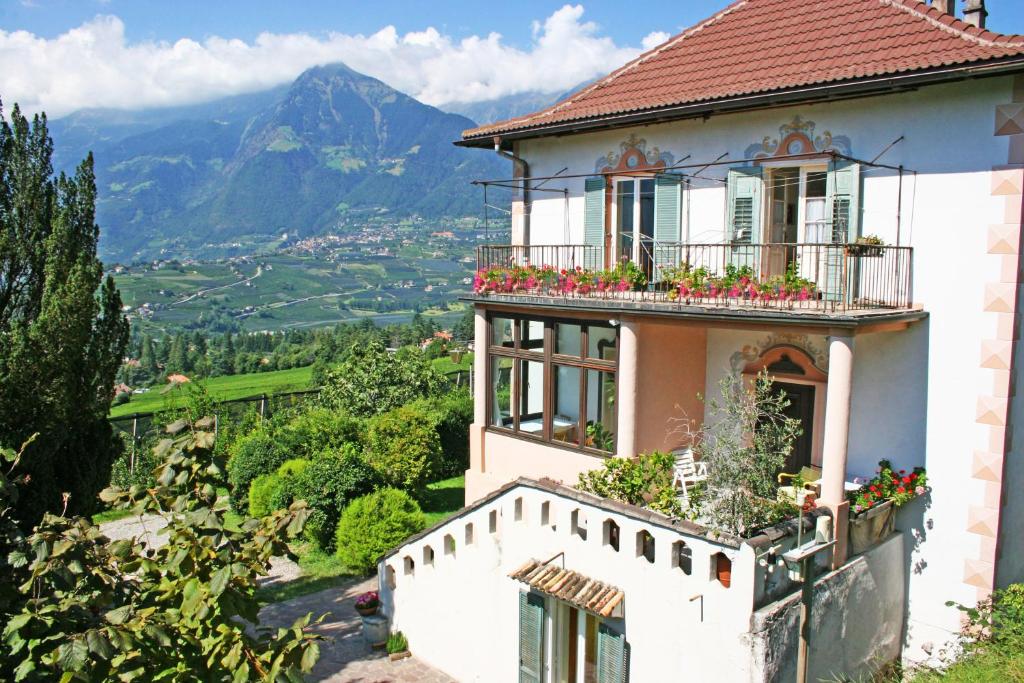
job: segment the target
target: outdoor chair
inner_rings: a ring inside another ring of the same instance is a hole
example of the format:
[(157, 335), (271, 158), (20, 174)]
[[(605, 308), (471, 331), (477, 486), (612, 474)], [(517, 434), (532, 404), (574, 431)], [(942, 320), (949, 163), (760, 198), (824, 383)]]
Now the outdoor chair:
[(671, 451), (675, 459), (674, 470), (674, 485), (678, 487), (680, 500), (688, 507), (689, 503), (688, 488), (707, 479), (707, 470), (706, 463), (699, 461), (695, 461), (692, 448), (687, 446)]
[[(782, 473), (778, 475), (779, 488), (777, 494), (778, 500), (793, 500), (801, 505), (808, 491), (816, 497), (820, 496), (822, 469), (814, 466), (803, 466), (799, 473)], [(791, 481), (790, 485), (783, 485), (786, 480)], [(802, 484), (798, 487), (798, 480), (802, 480)]]

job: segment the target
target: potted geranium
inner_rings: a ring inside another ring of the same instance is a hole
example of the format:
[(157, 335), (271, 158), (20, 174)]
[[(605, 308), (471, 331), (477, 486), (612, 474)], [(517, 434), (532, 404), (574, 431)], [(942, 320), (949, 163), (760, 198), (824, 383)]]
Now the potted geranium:
[(850, 505), (849, 536), (850, 554), (860, 554), (875, 545), (894, 531), (895, 510), (915, 498), (928, 492), (925, 468), (919, 467), (908, 473), (905, 469), (895, 470), (889, 460), (881, 460), (875, 476), (862, 485), (859, 489), (848, 494)]
[(376, 614), (380, 606), (380, 601), (378, 591), (368, 591), (357, 596), (354, 605), (357, 612), (362, 616), (370, 616)]

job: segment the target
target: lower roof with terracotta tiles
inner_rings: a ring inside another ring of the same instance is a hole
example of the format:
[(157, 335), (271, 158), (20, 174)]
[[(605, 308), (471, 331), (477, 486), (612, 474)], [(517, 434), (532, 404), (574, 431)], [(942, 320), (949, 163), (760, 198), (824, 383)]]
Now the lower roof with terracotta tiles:
[(883, 84), (886, 90), (995, 73), (1024, 71), (1024, 36), (999, 34), (975, 27), (918, 0), (737, 0), (720, 12), (690, 28), (559, 103), (535, 113), (466, 130), (459, 145), (489, 146), (495, 136), (506, 138), (536, 137), (551, 133), (707, 113), (708, 105), (732, 102), (735, 108), (760, 107), (765, 96), (788, 94), (791, 102), (842, 96), (846, 89)]

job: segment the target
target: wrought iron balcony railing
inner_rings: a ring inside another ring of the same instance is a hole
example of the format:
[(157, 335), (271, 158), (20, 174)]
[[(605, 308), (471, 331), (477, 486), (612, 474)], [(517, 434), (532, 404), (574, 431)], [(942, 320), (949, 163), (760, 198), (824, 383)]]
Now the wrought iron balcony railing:
[(912, 304), (912, 247), (890, 245), (825, 243), (648, 243), (637, 245), (638, 258), (615, 262), (606, 258), (603, 248), (591, 245), (484, 245), (477, 248), (477, 271), (473, 290), (484, 295), (527, 295), (570, 298), (600, 298), (717, 307), (768, 307), (826, 312), (910, 308)]

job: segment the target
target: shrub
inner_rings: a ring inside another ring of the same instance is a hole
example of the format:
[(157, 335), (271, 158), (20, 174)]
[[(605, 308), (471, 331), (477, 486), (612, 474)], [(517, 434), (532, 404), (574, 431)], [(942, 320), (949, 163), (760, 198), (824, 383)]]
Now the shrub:
[(337, 556), (348, 569), (366, 574), (374, 569), (377, 561), (383, 554), (426, 526), (426, 519), (418, 504), (405, 492), (391, 488), (386, 488), (353, 500), (342, 514), (336, 532)]
[(436, 478), (447, 478), (462, 475), (469, 466), (469, 427), (473, 418), (473, 398), (467, 391), (455, 391), (445, 396), (432, 399), (422, 399), (412, 403), (408, 407), (429, 416), (432, 420), (440, 442), (440, 455), (432, 465), (431, 475)]
[(367, 462), (385, 484), (418, 495), (422, 492), (434, 473), (434, 468), (441, 455), (441, 445), (434, 416), (413, 404), (398, 408), (373, 418), (370, 422), (367, 434)]
[(286, 459), (286, 455), (277, 445), (267, 432), (261, 429), (238, 439), (231, 452), (228, 467), (228, 479), (230, 487), (230, 499), (232, 507), (238, 512), (244, 512), (247, 506), (249, 489), (252, 481), (261, 475), (274, 473)]
[(282, 450), (292, 456), (312, 459), (316, 454), (328, 450), (339, 449), (348, 443), (361, 444), (365, 426), (364, 420), (338, 411), (322, 407), (313, 407), (301, 412), (280, 428), (274, 431), (274, 439)]
[(674, 484), (674, 458), (671, 454), (662, 452), (638, 455), (635, 459), (610, 458), (605, 461), (604, 468), (581, 473), (577, 489), (603, 497), (651, 509), (673, 517), (681, 517), (682, 509)]
[(279, 508), (276, 503), (281, 497), (282, 489), (282, 478), (276, 473), (259, 475), (251, 483), (248, 494), (249, 510), (249, 515), (254, 518), (263, 518)]
[(316, 455), (295, 479), (292, 490), (293, 500), (305, 500), (310, 509), (310, 514), (304, 531), (306, 538), (325, 550), (333, 548), (334, 533), (343, 509), (351, 500), (372, 491), (375, 480), (374, 471), (364, 462), (356, 447), (350, 444), (339, 450), (325, 451)]

